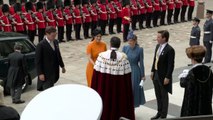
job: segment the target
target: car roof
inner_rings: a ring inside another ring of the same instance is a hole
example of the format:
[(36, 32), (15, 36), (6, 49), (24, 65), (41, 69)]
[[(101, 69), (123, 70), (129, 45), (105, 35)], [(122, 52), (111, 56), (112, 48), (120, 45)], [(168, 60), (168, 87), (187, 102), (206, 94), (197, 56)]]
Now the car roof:
[(19, 39), (23, 38), (21, 39), (25, 38), (26, 40), (27, 37), (28, 36), (20, 33), (12, 32), (0, 32), (0, 41), (9, 40)]

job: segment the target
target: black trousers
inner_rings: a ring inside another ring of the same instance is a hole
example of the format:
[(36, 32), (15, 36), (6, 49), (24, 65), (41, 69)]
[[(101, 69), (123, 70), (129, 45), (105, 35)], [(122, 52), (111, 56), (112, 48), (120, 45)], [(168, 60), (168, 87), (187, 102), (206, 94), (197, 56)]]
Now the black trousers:
[(93, 32), (97, 27), (98, 22), (96, 21), (92, 21), (91, 26), (91, 34), (93, 37)]
[(139, 27), (139, 29), (142, 29), (143, 27), (143, 23), (146, 18), (146, 15), (144, 14), (140, 14), (139, 16), (138, 14)]
[(29, 39), (33, 44), (34, 42), (34, 40), (36, 32), (35, 30), (28, 30), (28, 35)]
[(113, 29), (115, 22), (116, 19), (109, 19), (109, 33), (112, 34), (113, 33)]
[(58, 38), (59, 42), (63, 41), (64, 37), (64, 27), (59, 26), (61, 27), (59, 27), (58, 25)]
[(17, 101), (21, 100), (22, 86), (18, 86), (20, 87), (11, 88), (10, 91), (10, 92), (12, 99), (13, 102), (17, 102)]
[(45, 33), (45, 28), (38, 28), (38, 38), (39, 42), (43, 40)]
[(127, 41), (127, 37), (129, 30), (130, 24), (123, 24), (123, 41), (126, 42)]
[(105, 20), (100, 20), (100, 25), (102, 33), (102, 35), (106, 34), (105, 30), (106, 28), (107, 22), (109, 21)]
[(175, 8), (174, 17), (174, 23), (177, 23), (178, 21), (179, 16), (180, 12), (180, 8)]
[(116, 21), (117, 27), (117, 33), (123, 32), (121, 30), (122, 21), (122, 18), (120, 17), (118, 17)]
[(158, 22), (159, 14), (160, 16), (160, 11), (154, 11), (153, 16), (153, 26), (156, 27)]
[(189, 6), (188, 11), (188, 21), (191, 21), (192, 19), (192, 15), (194, 10), (194, 6)]
[(171, 21), (173, 13), (173, 10), (172, 9), (168, 9), (167, 22), (169, 24), (173, 23)]
[(88, 23), (83, 23), (83, 28), (84, 32), (82, 33), (84, 33), (84, 37), (86, 40), (89, 36), (89, 29), (91, 26), (91, 22), (86, 22)]
[(187, 5), (183, 5), (182, 7), (181, 14), (181, 22), (185, 21), (185, 15), (187, 7)]
[(152, 13), (147, 13), (146, 16), (146, 26), (147, 28), (151, 27), (151, 23)]
[(161, 10), (160, 17), (160, 25), (165, 25), (165, 20), (166, 10), (162, 11)]
[(72, 38), (71, 33), (72, 35), (72, 24), (66, 24), (66, 37), (67, 41), (71, 40)]
[(74, 25), (75, 31), (75, 36), (78, 41), (80, 38), (80, 36), (81, 24), (76, 24)]
[(158, 113), (156, 113), (161, 115), (161, 117), (165, 118), (167, 117), (168, 109), (168, 103), (169, 99), (168, 97), (168, 93), (161, 83), (160, 84), (159, 78), (157, 72), (158, 71), (155, 71), (154, 76), (153, 84), (154, 84), (155, 93), (157, 101)]
[(132, 27), (131, 25), (132, 29), (132, 30), (136, 30), (136, 24), (138, 20), (137, 16), (138, 18), (138, 15), (134, 15), (131, 17), (132, 21)]
[(206, 48), (206, 52), (205, 56), (204, 63), (209, 63), (211, 61), (212, 53), (212, 43), (209, 43), (209, 41), (204, 41), (203, 43)]

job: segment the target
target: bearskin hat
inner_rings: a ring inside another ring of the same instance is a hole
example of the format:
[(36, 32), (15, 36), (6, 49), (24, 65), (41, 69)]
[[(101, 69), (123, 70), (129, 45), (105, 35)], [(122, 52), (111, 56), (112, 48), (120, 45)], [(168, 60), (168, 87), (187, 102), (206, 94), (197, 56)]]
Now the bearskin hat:
[(37, 2), (36, 4), (36, 8), (37, 12), (39, 9), (43, 9), (43, 5), (42, 2)]
[(100, 0), (101, 5), (102, 4), (105, 4), (106, 2), (106, 0)]
[(35, 0), (29, 0), (29, 2), (35, 3), (37, 1)]
[(130, 0), (122, 0), (122, 4), (123, 6), (130, 5)]
[(70, 6), (71, 5), (71, 1), (69, 0), (64, 0), (64, 6)]
[(16, 3), (16, 0), (9, 0), (9, 4), (12, 5)]
[(87, 0), (82, 0), (82, 5), (87, 4), (89, 4), (89, 1)]
[(97, 0), (90, 0), (91, 5), (92, 4), (97, 2)]
[(27, 2), (25, 5), (26, 12), (27, 11), (32, 10), (33, 6), (32, 2)]
[(47, 10), (52, 9), (54, 9), (55, 8), (54, 3), (54, 1), (52, 0), (48, 0), (46, 5), (47, 9)]
[(56, 6), (57, 8), (62, 7), (63, 7), (63, 3), (62, 0), (57, 0), (56, 2)]
[(81, 0), (74, 0), (74, 5), (77, 6), (75, 5), (80, 5), (81, 4)]
[(14, 6), (14, 8), (15, 12), (20, 11), (22, 11), (21, 7), (22, 9), (22, 7), (20, 3), (16, 3)]
[(2, 12), (5, 13), (5, 12), (9, 12), (9, 5), (7, 4), (3, 4), (2, 8)]
[(22, 0), (19, 2), (24, 3), (28, 2), (26, 1), (28, 0)]
[(0, 5), (3, 5), (4, 3), (4, 1), (2, 0), (0, 0)]

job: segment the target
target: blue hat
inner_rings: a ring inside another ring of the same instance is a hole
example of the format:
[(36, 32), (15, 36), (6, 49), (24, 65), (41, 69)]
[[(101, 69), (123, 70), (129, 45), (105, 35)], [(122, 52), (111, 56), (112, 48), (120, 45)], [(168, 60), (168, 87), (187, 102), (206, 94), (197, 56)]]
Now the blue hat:
[(136, 35), (133, 34), (133, 30), (130, 30), (127, 37), (127, 40), (134, 39), (136, 38)]

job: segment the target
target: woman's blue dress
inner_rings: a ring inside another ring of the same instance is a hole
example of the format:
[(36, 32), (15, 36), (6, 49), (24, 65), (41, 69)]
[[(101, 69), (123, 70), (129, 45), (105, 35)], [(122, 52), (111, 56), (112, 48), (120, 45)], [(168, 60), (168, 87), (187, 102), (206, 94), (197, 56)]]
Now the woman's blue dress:
[(142, 77), (144, 77), (145, 74), (144, 69), (144, 60), (143, 47), (142, 49), (139, 45), (135, 45), (135, 46), (136, 47), (132, 48), (128, 45), (126, 46), (124, 46), (122, 51), (126, 54), (130, 63), (131, 69), (132, 73), (131, 71), (132, 84), (133, 88), (134, 102), (134, 107), (139, 107), (141, 105), (145, 104), (146, 101), (145, 98), (143, 87), (142, 87), (139, 85)]

